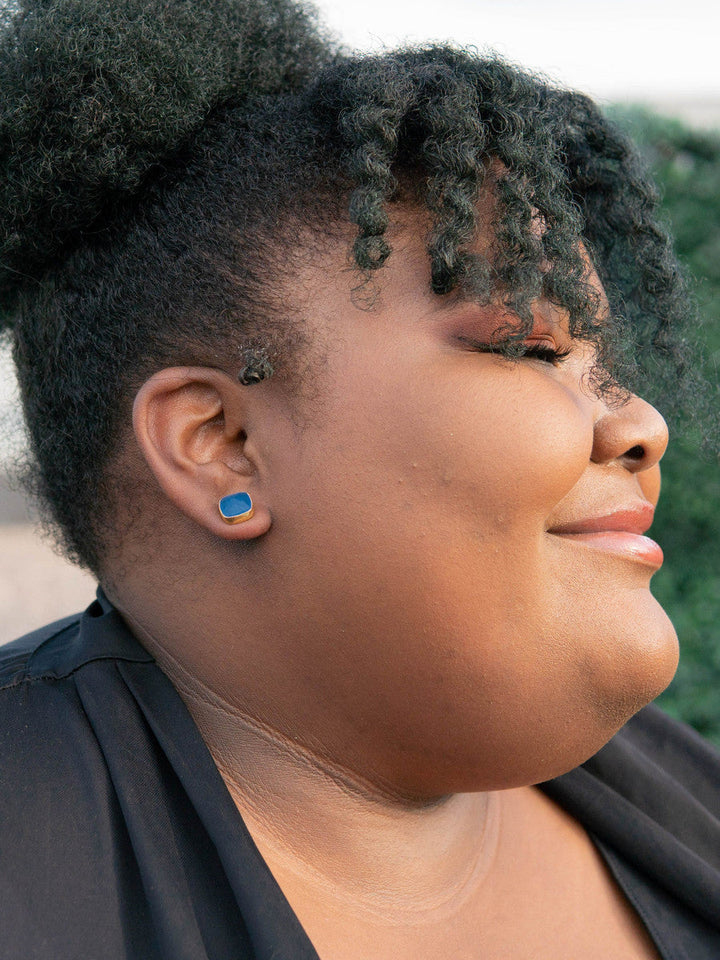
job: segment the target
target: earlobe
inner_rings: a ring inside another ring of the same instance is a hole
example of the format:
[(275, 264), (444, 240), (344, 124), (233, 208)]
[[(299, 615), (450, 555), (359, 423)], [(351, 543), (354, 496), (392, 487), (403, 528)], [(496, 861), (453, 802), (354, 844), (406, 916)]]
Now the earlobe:
[(247, 419), (243, 404), (237, 396), (241, 388), (222, 372), (211, 368), (167, 368), (152, 376), (138, 391), (133, 408), (133, 427), (140, 450), (167, 500), (183, 513), (223, 540), (250, 540), (262, 536), (271, 526), (270, 512), (263, 502), (259, 466), (248, 454)]

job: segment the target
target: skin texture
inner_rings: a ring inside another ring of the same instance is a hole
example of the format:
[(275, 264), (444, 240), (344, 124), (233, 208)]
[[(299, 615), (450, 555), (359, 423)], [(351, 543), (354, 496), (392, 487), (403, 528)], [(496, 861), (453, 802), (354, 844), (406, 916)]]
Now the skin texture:
[[(123, 505), (138, 499), (113, 468), (125, 437), (126, 415), (140, 384), (164, 366), (218, 365), (233, 353), (237, 359), (251, 346), (270, 350), (278, 376), (293, 375), (298, 359), (295, 325), (285, 322), (298, 303), (290, 283), (280, 304), (267, 297), (267, 277), (284, 268), (301, 232), (322, 238), (330, 225), (351, 221), (352, 262), (371, 274), (392, 256), (392, 225), (398, 200), (418, 204), (433, 222), (426, 243), (435, 293), (472, 290), (476, 299), (506, 289), (523, 318), (543, 287), (571, 313), (574, 332), (596, 343), (620, 381), (647, 384), (664, 407), (700, 425), (710, 442), (717, 432), (712, 390), (693, 345), (698, 321), (665, 229), (658, 221), (658, 198), (638, 151), (585, 95), (552, 87), (493, 56), (451, 45), (425, 45), (358, 56), (339, 52), (307, 9), (287, 0), (183, 0), (177, 10), (162, 0), (21, 0), (0, 10), (0, 98), (7, 121), (0, 124), (0, 328), (10, 330), (31, 454), (26, 477), (66, 553), (105, 580)], [(465, 255), (475, 233), (476, 196), (490, 188), (497, 194), (494, 267)], [(614, 302), (601, 328), (578, 280), (583, 264), (578, 238), (585, 235)], [(627, 347), (628, 364), (604, 348), (619, 338)], [(540, 212), (547, 227), (540, 237), (534, 228)]]
[[(337, 938), (350, 927), (391, 956), (412, 956), (420, 941), (380, 938), (377, 924), (398, 923), (413, 909), (437, 925), (434, 956), (459, 956), (482, 915), (486, 931), (505, 930), (515, 896), (527, 903), (567, 901), (569, 887), (601, 890), (593, 915), (566, 948), (589, 958), (596, 924), (622, 945), (615, 956), (653, 956), (636, 920), (613, 887), (583, 831), (528, 786), (566, 771), (596, 752), (628, 718), (667, 685), (678, 661), (674, 629), (648, 589), (654, 565), (549, 531), (560, 526), (657, 502), (667, 432), (660, 414), (636, 396), (614, 405), (591, 390), (592, 350), (568, 337), (565, 315), (546, 301), (535, 304), (531, 342), (570, 352), (561, 363), (531, 357), (515, 361), (482, 350), (504, 319), (501, 310), (432, 295), (420, 222), (409, 214), (399, 232), (372, 311), (352, 306), (357, 274), (346, 269), (344, 244), (333, 245), (294, 279), (321, 362), (316, 396), (292, 407), (276, 381), (244, 388), (219, 368), (173, 368), (154, 375), (138, 392), (134, 410), (135, 448), (128, 451), (129, 468), (146, 472), (156, 529), (164, 531), (163, 564), (142, 561), (142, 543), (127, 544), (107, 588), (132, 628), (157, 658), (184, 697), (256, 841), (307, 928), (335, 957), (357, 955)], [(247, 523), (227, 526), (217, 512), (217, 499), (242, 489), (252, 494), (256, 513)], [(558, 944), (531, 909), (516, 944), (545, 956), (536, 942)], [(504, 843), (493, 838), (494, 803), (504, 812)], [(321, 918), (311, 904), (330, 889), (338, 893)], [(445, 942), (442, 922), (453, 916), (459, 941)]]

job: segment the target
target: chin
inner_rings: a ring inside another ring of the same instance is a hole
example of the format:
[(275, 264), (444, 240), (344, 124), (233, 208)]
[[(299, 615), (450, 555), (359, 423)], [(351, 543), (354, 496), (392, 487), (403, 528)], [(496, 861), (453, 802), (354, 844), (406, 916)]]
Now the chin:
[(634, 714), (653, 700), (666, 689), (674, 677), (679, 662), (679, 647), (677, 634), (671, 621), (658, 602), (650, 595), (649, 606), (652, 616), (644, 618), (639, 617), (632, 633), (626, 640), (619, 661), (619, 669), (613, 672), (610, 685), (604, 685), (605, 700), (612, 722), (618, 729)]
[[(440, 714), (443, 718), (425, 747), (420, 765), (404, 772), (409, 796), (438, 797), (454, 793), (509, 789), (540, 783), (569, 772), (597, 753), (631, 717), (661, 693), (672, 680), (678, 664), (678, 640), (673, 624), (647, 589), (621, 612), (601, 624), (597, 618), (575, 626), (563, 639), (566, 656), (557, 658), (542, 676), (536, 673), (529, 687), (518, 684), (514, 698), (508, 685), (498, 688), (496, 695), (458, 698), (458, 704), (469, 708)], [(417, 757), (416, 750), (408, 749), (407, 755)], [(496, 712), (487, 708), (489, 703), (496, 705)]]
[(678, 638), (672, 623), (662, 609), (656, 605), (661, 614), (653, 629), (644, 636), (641, 642), (633, 642), (626, 646), (614, 669), (599, 682), (594, 684), (586, 702), (587, 709), (576, 718), (578, 738), (574, 745), (567, 742), (565, 756), (557, 756), (555, 768), (550, 776), (558, 776), (582, 764), (600, 750), (627, 722), (631, 717), (650, 703), (668, 687), (676, 672), (679, 656)]
[(630, 717), (656, 698), (670, 684), (676, 671), (679, 657), (678, 637), (673, 625), (665, 611), (647, 587), (625, 590), (617, 589), (599, 594), (583, 618), (582, 626), (577, 622), (566, 636), (566, 643), (578, 653), (575, 678), (565, 677), (563, 682), (576, 691), (575, 703), (577, 724), (582, 724), (585, 719), (590, 726), (597, 725), (600, 742), (597, 749), (625, 724)]
[(630, 718), (656, 698), (670, 683), (677, 669), (679, 652), (677, 633), (662, 608), (657, 605), (659, 616), (640, 644), (634, 639), (624, 645), (620, 654), (616, 646), (611, 656), (614, 661), (611, 670), (595, 668), (595, 673), (585, 672), (584, 683), (576, 685), (577, 696), (556, 701), (554, 709), (537, 718), (531, 746), (516, 743), (515, 763), (507, 768), (496, 780), (492, 787), (499, 789), (539, 783), (564, 774), (586, 762), (608, 743)]

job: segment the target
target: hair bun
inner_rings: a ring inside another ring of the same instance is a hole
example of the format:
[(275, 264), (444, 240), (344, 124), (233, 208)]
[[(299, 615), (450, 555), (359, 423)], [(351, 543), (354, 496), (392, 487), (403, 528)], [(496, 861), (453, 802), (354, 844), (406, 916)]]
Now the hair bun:
[(152, 169), (170, 157), (199, 129), (212, 111), (251, 96), (291, 91), (302, 85), (330, 55), (331, 48), (316, 24), (314, 10), (288, 0), (16, 0), (0, 14), (0, 306), (8, 311), (25, 279), (35, 277), (88, 230), (93, 228), (110, 204), (139, 190)]

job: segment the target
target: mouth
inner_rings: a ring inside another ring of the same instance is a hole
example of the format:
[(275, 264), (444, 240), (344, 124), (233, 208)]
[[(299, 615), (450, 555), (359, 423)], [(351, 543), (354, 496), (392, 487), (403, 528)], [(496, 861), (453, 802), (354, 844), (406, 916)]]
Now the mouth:
[(644, 533), (651, 525), (654, 514), (654, 507), (648, 503), (643, 503), (631, 508), (613, 512), (606, 515), (580, 519), (558, 524), (547, 531), (548, 533), (576, 543), (581, 546), (610, 553), (658, 569), (663, 563), (663, 551), (657, 543)]

